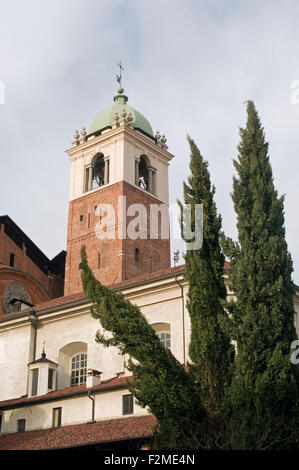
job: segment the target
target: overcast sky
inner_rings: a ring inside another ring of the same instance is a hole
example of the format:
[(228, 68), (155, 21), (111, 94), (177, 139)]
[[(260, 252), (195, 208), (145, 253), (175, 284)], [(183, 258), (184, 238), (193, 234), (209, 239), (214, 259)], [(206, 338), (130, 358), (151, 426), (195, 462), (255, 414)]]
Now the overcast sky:
[[(298, 213), (299, 105), (291, 102), (292, 82), (299, 79), (299, 0), (203, 0), (25, 0), (0, 0), (0, 80), (5, 86), (5, 104), (0, 104), (1, 214), (8, 214), (51, 259), (66, 245), (70, 163), (64, 150), (71, 146), (75, 129), (89, 126), (96, 114), (111, 104), (117, 88), (115, 77), (119, 58), (124, 65), (123, 83), (130, 104), (148, 118), (154, 130), (166, 134), (170, 152), (175, 155), (170, 168), (170, 203), (182, 196), (182, 182), (188, 176), (189, 152), (186, 135), (193, 137), (209, 165), (212, 181), (216, 188), (216, 201), (226, 234), (236, 239), (235, 217), (231, 199), (233, 166), (232, 160), (236, 158), (240, 127), (246, 123), (246, 100), (253, 99), (260, 115), (270, 147), (270, 158), (279, 195), (285, 194), (285, 209), (287, 241), (294, 263), (294, 281), (299, 285), (299, 222)], [(181, 247), (180, 242), (174, 242), (172, 248)]]

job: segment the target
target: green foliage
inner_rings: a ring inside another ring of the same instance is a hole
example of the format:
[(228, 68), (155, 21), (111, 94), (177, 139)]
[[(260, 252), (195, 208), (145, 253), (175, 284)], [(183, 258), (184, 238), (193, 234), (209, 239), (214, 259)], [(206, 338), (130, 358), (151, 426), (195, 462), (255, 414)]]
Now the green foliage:
[[(201, 398), (210, 418), (211, 429), (217, 430), (223, 434), (223, 424), (225, 409), (225, 392), (231, 380), (232, 365), (234, 350), (229, 337), (223, 330), (221, 325), (225, 315), (221, 301), (226, 298), (226, 289), (223, 278), (224, 260), (219, 241), (221, 226), (221, 218), (218, 214), (214, 200), (215, 188), (211, 186), (207, 162), (203, 160), (201, 153), (193, 140), (188, 137), (191, 152), (190, 167), (191, 173), (184, 185), (184, 202), (194, 208), (196, 204), (203, 204), (203, 243), (201, 249), (193, 250), (188, 250), (185, 256), (186, 270), (186, 276), (188, 283), (188, 295), (187, 306), (191, 322), (191, 336), (189, 350), (189, 355), (192, 362), (190, 366), (190, 373), (199, 386)], [(192, 228), (194, 232), (194, 219)], [(179, 203), (182, 209), (183, 204)]]
[(128, 369), (132, 372), (134, 379), (133, 383), (128, 382), (128, 388), (133, 393), (138, 404), (149, 409), (156, 417), (158, 421), (155, 437), (155, 446), (159, 448), (173, 448), (182, 449), (194, 448), (198, 446), (197, 437), (206, 420), (204, 409), (201, 407), (197, 389), (190, 376), (169, 350), (162, 345), (154, 330), (148, 323), (136, 305), (132, 305), (121, 293), (117, 293), (101, 284), (94, 276), (88, 265), (86, 256), (85, 247), (82, 247), (82, 281), (84, 292), (93, 304), (91, 311), (92, 316), (99, 320), (104, 330), (113, 334), (107, 338), (99, 330), (96, 340), (105, 346), (117, 346), (122, 354), (129, 355)]
[(239, 147), (238, 161), (233, 162), (238, 175), (233, 180), (233, 200), (237, 217), (238, 243), (234, 245), (230, 239), (225, 241), (224, 248), (230, 257), (232, 273), (231, 280), (231, 287), (237, 298), (236, 302), (226, 304), (230, 317), (231, 336), (237, 341), (238, 351), (235, 363), (236, 368), (229, 393), (232, 406), (232, 415), (230, 425), (233, 430), (231, 437), (231, 446), (238, 449), (287, 448), (297, 442), (299, 425), (298, 405), (299, 369), (290, 362), (290, 344), (296, 338), (293, 301), (294, 289), (291, 279), (292, 263), (285, 239), (283, 204), (283, 198), (278, 198), (274, 185), (268, 154), (268, 144), (265, 140), (263, 130), (253, 102), (249, 101), (247, 107), (248, 118), (246, 128), (240, 130), (241, 140)]
[[(91, 312), (94, 318), (98, 319), (109, 337), (98, 331), (96, 340), (105, 346), (117, 346), (122, 354), (129, 356), (128, 368), (133, 374), (133, 382), (128, 382), (128, 387), (140, 405), (147, 408), (156, 416), (158, 423), (155, 434), (155, 447), (161, 449), (227, 448), (232, 449), (286, 449), (299, 447), (299, 367), (290, 362), (290, 346), (296, 335), (294, 324), (293, 285), (291, 280), (292, 264), (285, 239), (283, 198), (279, 198), (275, 189), (263, 129), (253, 103), (248, 101), (247, 111), (248, 115), (246, 128), (240, 130), (241, 139), (238, 160), (234, 162), (237, 174), (233, 181), (233, 201), (237, 216), (238, 242), (234, 242), (221, 234), (221, 220), (217, 213), (208, 168), (193, 140), (188, 137), (191, 151), (190, 176), (184, 186), (184, 203), (189, 204), (203, 204), (203, 247), (199, 250), (188, 251), (186, 255), (186, 275), (189, 286), (187, 305), (191, 320), (190, 359), (189, 373), (163, 345), (136, 305), (132, 305), (123, 295), (104, 286), (96, 279), (88, 266), (85, 248), (82, 248), (82, 280), (84, 292), (93, 304)], [(225, 254), (230, 257), (231, 266), (230, 287), (236, 295), (237, 301), (227, 302), (223, 274), (224, 257), (219, 246), (220, 236)], [(236, 358), (231, 343), (232, 338), (237, 344)], [(191, 219), (194, 231), (194, 210)]]

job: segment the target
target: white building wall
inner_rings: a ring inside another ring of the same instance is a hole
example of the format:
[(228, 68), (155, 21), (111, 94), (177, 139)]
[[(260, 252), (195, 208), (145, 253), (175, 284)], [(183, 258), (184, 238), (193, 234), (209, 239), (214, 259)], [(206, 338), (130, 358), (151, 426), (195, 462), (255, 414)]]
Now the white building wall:
[[(115, 377), (116, 373), (124, 371), (124, 358), (119, 353), (117, 348), (105, 348), (95, 341), (96, 331), (102, 327), (99, 322), (91, 317), (87, 302), (86, 305), (74, 308), (57, 307), (57, 311), (38, 315), (38, 325), (36, 337), (36, 359), (40, 359), (44, 344), (47, 358), (58, 364), (57, 373), (57, 388), (61, 389), (70, 386), (71, 366), (71, 351), (65, 352), (65, 347), (74, 343), (82, 343), (86, 349), (87, 355), (87, 368), (96, 369), (102, 372), (102, 381)], [(0, 401), (20, 397), (27, 394), (28, 364), (34, 359), (29, 355), (32, 350), (33, 334), (28, 317), (24, 317), (19, 325), (17, 321), (11, 320), (0, 327), (0, 372), (2, 377), (6, 377), (5, 381), (0, 381)], [(158, 283), (156, 287), (143, 286), (127, 290), (127, 296), (131, 302), (138, 305), (150, 323), (169, 323), (171, 332), (171, 348), (175, 356), (182, 362), (184, 358), (183, 347), (183, 324), (181, 291), (177, 284), (166, 280), (164, 287)], [(189, 318), (185, 307), (184, 311), (185, 335), (186, 341), (189, 336)], [(187, 340), (185, 346), (185, 356), (188, 349)], [(75, 349), (76, 353), (81, 352)]]
[[(51, 312), (40, 312), (38, 316), (38, 324), (36, 346), (36, 359), (40, 357), (44, 343), (47, 358), (57, 363), (57, 388), (62, 389), (70, 386), (72, 352), (84, 349), (87, 353), (87, 367), (101, 371), (103, 381), (115, 377), (120, 372), (125, 371), (126, 375), (131, 374), (124, 369), (124, 359), (115, 348), (106, 348), (95, 342), (95, 335), (100, 326), (99, 322), (90, 316), (88, 303), (73, 307), (61, 306)], [(140, 308), (150, 324), (169, 324), (171, 335), (171, 350), (180, 362), (187, 363), (190, 332), (190, 319), (186, 308), (187, 284), (180, 275), (177, 279), (183, 287), (184, 294), (182, 300), (182, 291), (175, 278), (160, 280), (123, 290), (126, 297)], [(0, 381), (0, 401), (27, 395), (27, 380), (29, 356), (32, 349), (33, 334), (28, 317), (12, 320), (0, 326), (0, 375), (6, 379)], [(16, 432), (16, 419), (26, 419), (26, 430), (52, 427), (52, 408), (62, 406), (62, 425), (86, 422), (91, 419), (92, 401), (86, 396), (33, 405), (4, 412), (2, 432)], [(95, 399), (95, 420), (122, 417), (122, 394), (128, 393), (124, 389), (99, 393)], [(135, 413), (147, 413), (142, 409), (135, 406)], [(295, 298), (295, 310), (299, 312), (299, 303)], [(298, 312), (295, 317), (298, 332)]]
[(41, 351), (45, 340), (47, 357), (53, 361), (58, 363), (57, 374), (57, 388), (60, 389), (70, 386), (71, 366), (71, 356), (84, 351), (84, 347), (75, 349), (73, 353), (65, 354), (61, 351), (65, 346), (74, 343), (83, 343), (86, 345), (87, 359), (87, 368), (96, 369), (103, 372), (102, 379), (104, 380), (115, 376), (115, 373), (123, 370), (123, 361), (116, 348), (109, 348), (109, 351), (95, 341), (96, 332), (100, 327), (100, 323), (91, 316), (88, 310), (86, 312), (75, 316), (66, 316), (62, 318), (58, 318), (54, 321), (46, 319), (38, 329), (37, 334), (37, 351)]
[(28, 369), (27, 365), (30, 360), (29, 355), (30, 348), (31, 326), (28, 320), (26, 323), (19, 326), (14, 325), (13, 327), (2, 327), (0, 331), (0, 348), (1, 352), (0, 357), (0, 375), (1, 379), (0, 384), (0, 400), (4, 400), (25, 395), (27, 394), (27, 385)]
[[(87, 394), (82, 396), (71, 398), (47, 402), (4, 411), (2, 419), (2, 434), (17, 432), (17, 421), (20, 419), (26, 419), (26, 431), (51, 428), (52, 424), (53, 408), (62, 407), (61, 426), (76, 424), (86, 423), (92, 420), (92, 401)], [(123, 416), (122, 411), (122, 396), (129, 393), (126, 389), (120, 389), (103, 392), (93, 396), (95, 400), (95, 415), (94, 417), (96, 421), (108, 419), (121, 418), (144, 415), (148, 414), (147, 410), (140, 407), (134, 402), (133, 414)]]

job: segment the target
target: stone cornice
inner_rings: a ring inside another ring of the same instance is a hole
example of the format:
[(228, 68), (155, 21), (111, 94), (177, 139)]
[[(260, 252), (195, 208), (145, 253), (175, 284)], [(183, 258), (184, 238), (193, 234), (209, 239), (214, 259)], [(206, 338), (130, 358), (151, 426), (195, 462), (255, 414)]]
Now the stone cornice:
[[(67, 301), (55, 305), (55, 300), (53, 306), (38, 309), (38, 305), (21, 313), (13, 315), (8, 314), (7, 318), (0, 320), (0, 330), (10, 329), (22, 326), (29, 326), (31, 322), (29, 315), (33, 309), (36, 313), (38, 321), (38, 326), (45, 322), (54, 321), (68, 317), (89, 314), (91, 305), (88, 299), (84, 297), (74, 300)], [(178, 277), (183, 285), (187, 286), (184, 275), (184, 268), (175, 272), (162, 274), (156, 278), (132, 281), (131, 285), (128, 281), (125, 285), (115, 286), (115, 291), (121, 291), (128, 300), (150, 294), (154, 294), (163, 291), (170, 291), (177, 287), (176, 280)]]
[(135, 129), (133, 129), (127, 126), (121, 126), (110, 130), (80, 144), (70, 148), (65, 151), (71, 157), (79, 157), (83, 155), (83, 152), (97, 145), (105, 145), (109, 140), (112, 141), (117, 138), (126, 136), (133, 144), (139, 143), (140, 146), (144, 148), (145, 147), (151, 151), (159, 155), (163, 158), (169, 161), (175, 156), (169, 152), (156, 144), (155, 140), (145, 135), (141, 132)]

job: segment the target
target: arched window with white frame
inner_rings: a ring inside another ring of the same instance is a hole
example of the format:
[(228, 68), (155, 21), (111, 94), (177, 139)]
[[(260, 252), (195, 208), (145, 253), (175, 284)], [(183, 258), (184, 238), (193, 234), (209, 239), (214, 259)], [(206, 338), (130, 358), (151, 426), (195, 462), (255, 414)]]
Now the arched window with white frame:
[(136, 185), (142, 189), (150, 192), (155, 194), (156, 188), (155, 189), (156, 184), (155, 180), (156, 176), (156, 171), (151, 165), (151, 163), (147, 155), (143, 154), (136, 160), (135, 173), (135, 179)]
[(164, 346), (167, 349), (171, 349), (171, 333), (170, 324), (168, 323), (155, 323), (151, 325), (154, 329), (161, 342)]
[(99, 152), (93, 157), (90, 164), (85, 167), (84, 184), (84, 192), (99, 188), (100, 187), (109, 183), (109, 159), (105, 158), (103, 154)]
[(164, 347), (170, 349), (171, 347), (171, 342), (170, 333), (168, 332), (159, 332), (161, 333), (157, 333), (157, 335), (159, 338)]
[(82, 384), (86, 382), (87, 368), (87, 353), (82, 352), (72, 357), (71, 364), (71, 386), (81, 385)]
[(67, 344), (62, 347), (59, 351), (57, 375), (57, 389), (61, 389), (67, 387), (74, 386), (82, 384), (86, 382), (88, 352), (87, 347), (88, 347), (87, 343), (82, 341), (76, 341)]

